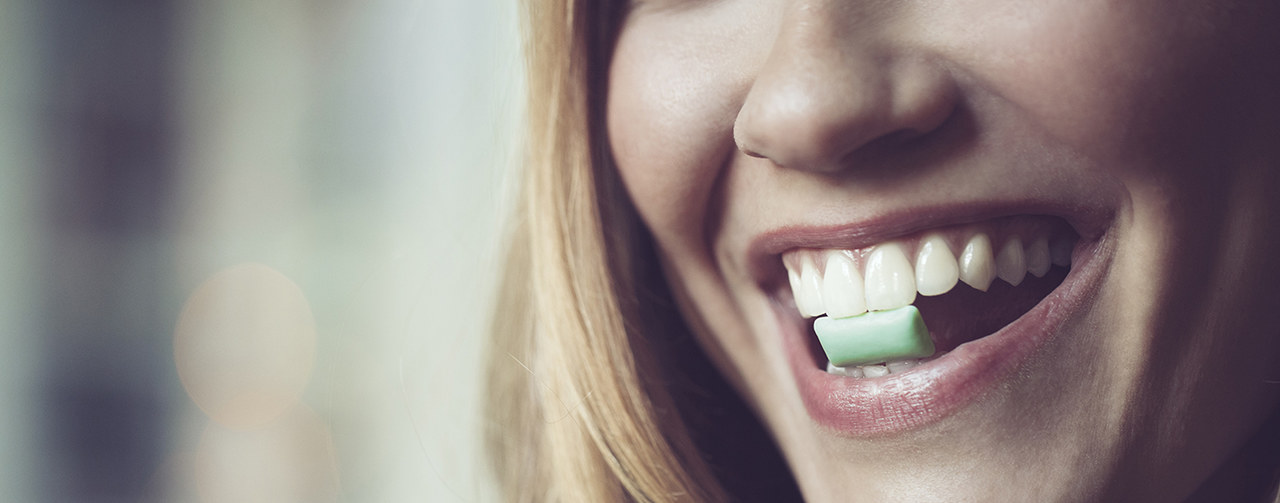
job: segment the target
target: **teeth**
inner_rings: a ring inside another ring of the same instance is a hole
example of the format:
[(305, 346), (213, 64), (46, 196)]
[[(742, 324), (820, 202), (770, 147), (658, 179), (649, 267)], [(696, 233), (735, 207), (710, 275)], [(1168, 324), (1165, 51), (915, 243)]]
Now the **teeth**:
[[(821, 311), (822, 307), (820, 296), (812, 291), (803, 280), (803, 276), (805, 267), (802, 266), (800, 272), (788, 269), (788, 277), (792, 290), (797, 308), (803, 316), (808, 317), (816, 316), (816, 314), (809, 314), (816, 310)], [(808, 263), (807, 258), (802, 261)]]
[(793, 269), (794, 268), (787, 266), (788, 279), (797, 309), (803, 313), (805, 310), (801, 306), (805, 304), (803, 298), (802, 300), (803, 290), (801, 287), (800, 274)]
[(977, 233), (967, 242), (962, 252), (959, 262), (959, 279), (977, 290), (986, 291), (996, 276), (994, 260), (990, 238), (985, 233)]
[(795, 293), (797, 306), (804, 317), (814, 317), (822, 315), (825, 311), (822, 296), (822, 280), (813, 261), (807, 257), (802, 260), (801, 272), (799, 278), (799, 289), (792, 288)]
[(894, 241), (876, 246), (868, 257), (866, 268), (866, 278), (865, 296), (868, 310), (883, 310), (906, 306), (915, 301), (916, 289), (914, 274), (902, 246)]
[(827, 314), (835, 319), (857, 315), (867, 311), (864, 290), (864, 282), (851, 258), (840, 252), (828, 253), (823, 281), (822, 296)]
[(979, 291), (987, 291), (996, 277), (1016, 286), (1029, 274), (1042, 278), (1054, 265), (1069, 267), (1074, 242), (1069, 239), (1050, 239), (1043, 235), (1036, 235), (1025, 248), (1021, 236), (1010, 236), (997, 253), (993, 253), (992, 241), (986, 233), (976, 232), (968, 239), (957, 259), (942, 233), (925, 234), (916, 245), (914, 265), (907, 255), (908, 246), (898, 240), (875, 245), (864, 252), (834, 249), (804, 252), (785, 262), (789, 281), (797, 308), (804, 317), (811, 318), (826, 314), (834, 318), (855, 316), (866, 312), (893, 309), (912, 304), (918, 295), (931, 296), (946, 294), (961, 280)]
[(1067, 240), (1060, 239), (1054, 241), (1050, 247), (1050, 252), (1052, 263), (1057, 266), (1066, 267), (1071, 264), (1072, 243)]
[(959, 278), (959, 270), (957, 262), (948, 245), (941, 235), (935, 234), (925, 239), (921, 244), (917, 256), (915, 268), (915, 277), (917, 289), (921, 295), (929, 296), (940, 295), (949, 291), (955, 286)]
[(826, 372), (831, 374), (859, 378), (869, 378), (880, 377), (891, 374), (901, 373), (936, 358), (929, 358), (927, 359), (914, 359), (884, 363), (859, 366), (842, 367), (836, 366), (829, 362), (827, 363)]
[(869, 378), (882, 377), (889, 374), (889, 369), (884, 365), (868, 365), (861, 367), (865, 377)]
[(1025, 277), (1027, 270), (1027, 266), (1022, 245), (1020, 238), (1015, 236), (1006, 241), (996, 258), (996, 271), (999, 278), (1014, 286), (1020, 284)]
[(839, 367), (828, 362), (827, 367), (827, 372), (833, 374), (860, 378), (865, 376), (861, 367)]
[(839, 367), (827, 362), (826, 371), (830, 374), (861, 378), (881, 377), (885, 375), (901, 373), (944, 356), (946, 352), (931, 357), (857, 366)]
[(1028, 272), (1037, 277), (1042, 277), (1049, 271), (1052, 266), (1048, 241), (1047, 237), (1040, 237), (1027, 247), (1025, 257)]

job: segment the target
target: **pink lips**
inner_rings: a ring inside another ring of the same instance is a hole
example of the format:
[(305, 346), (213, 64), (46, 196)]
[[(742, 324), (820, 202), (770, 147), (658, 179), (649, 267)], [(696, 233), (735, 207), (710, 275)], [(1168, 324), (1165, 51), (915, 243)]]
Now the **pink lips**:
[[(816, 423), (841, 435), (861, 437), (883, 436), (914, 429), (941, 419), (978, 400), (984, 393), (995, 388), (1051, 341), (1066, 321), (1096, 293), (1109, 261), (1109, 250), (1101, 231), (1104, 218), (1090, 218), (1088, 223), (1073, 217), (1072, 222), (1081, 237), (1072, 260), (1072, 270), (1062, 283), (1042, 301), (1018, 319), (991, 335), (963, 344), (944, 356), (906, 372), (873, 379), (857, 379), (830, 374), (816, 364), (813, 355), (816, 342), (809, 325), (790, 305), (774, 302), (774, 312), (797, 387), (810, 416)], [(756, 242), (762, 246), (789, 247), (785, 240), (776, 236)], [(815, 232), (792, 233), (792, 239), (812, 238)], [(850, 246), (821, 243), (813, 246)], [(847, 239), (850, 232), (834, 233)]]

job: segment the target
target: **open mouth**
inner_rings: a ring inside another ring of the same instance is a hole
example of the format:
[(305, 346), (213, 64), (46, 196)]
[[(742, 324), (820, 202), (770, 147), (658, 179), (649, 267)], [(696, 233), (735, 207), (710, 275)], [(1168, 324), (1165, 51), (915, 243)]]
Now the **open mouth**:
[[(1036, 371), (1038, 363), (1076, 358), (1070, 342), (1061, 337), (1089, 311), (1102, 285), (1115, 250), (1110, 233), (1115, 217), (1114, 202), (1101, 200), (1095, 205), (1057, 205), (1043, 200), (918, 208), (833, 226), (786, 226), (756, 237), (749, 251), (751, 272), (766, 295), (783, 354), (795, 379), (796, 391), (811, 420), (824, 429), (841, 436), (870, 438), (918, 429), (981, 402), (995, 401), (1015, 387), (1033, 382), (1017, 378)], [(897, 324), (907, 313), (913, 341), (924, 341), (907, 352), (896, 352), (902, 346), (884, 345), (892, 351), (849, 357), (849, 348), (904, 333)], [(890, 320), (888, 336), (878, 329), (863, 333), (839, 332), (834, 336), (824, 328), (858, 325), (871, 318)], [(833, 355), (820, 340), (842, 342)], [(839, 364), (829, 366), (829, 356)]]
[(1058, 218), (1014, 216), (979, 223), (932, 229), (858, 249), (793, 249), (781, 257), (787, 271), (795, 306), (803, 318), (856, 319), (868, 312), (888, 311), (908, 306), (917, 307), (932, 341), (933, 354), (886, 355), (882, 361), (859, 361), (837, 365), (829, 361), (813, 332), (826, 326), (821, 319), (810, 330), (810, 350), (815, 366), (835, 375), (866, 379), (904, 372), (942, 356), (965, 343), (993, 334), (1031, 310), (1063, 282), (1071, 265), (1071, 253), (1080, 238), (1065, 221)]

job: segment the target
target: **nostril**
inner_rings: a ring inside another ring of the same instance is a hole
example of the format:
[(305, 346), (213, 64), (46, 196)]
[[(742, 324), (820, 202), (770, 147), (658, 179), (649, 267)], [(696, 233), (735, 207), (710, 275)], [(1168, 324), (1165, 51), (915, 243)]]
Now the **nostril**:
[(766, 159), (768, 157), (755, 151), (750, 148), (743, 145), (739, 145), (738, 148), (742, 153), (750, 157)]
[(756, 148), (750, 145), (747, 139), (743, 138), (743, 136), (738, 125), (742, 121), (740, 116), (737, 122), (736, 120), (733, 132), (735, 145), (739, 151), (748, 156), (756, 158), (768, 158), (768, 156), (762, 153)]
[(802, 44), (812, 37), (781, 37), (768, 61), (747, 90), (733, 126), (734, 139), (739, 150), (748, 156), (767, 159), (779, 167), (831, 174), (848, 169), (852, 157), (876, 157), (889, 152), (905, 153), (918, 140), (935, 136), (960, 105), (960, 91), (953, 77), (945, 67), (926, 57), (876, 46), (840, 44), (838, 51), (822, 45)]

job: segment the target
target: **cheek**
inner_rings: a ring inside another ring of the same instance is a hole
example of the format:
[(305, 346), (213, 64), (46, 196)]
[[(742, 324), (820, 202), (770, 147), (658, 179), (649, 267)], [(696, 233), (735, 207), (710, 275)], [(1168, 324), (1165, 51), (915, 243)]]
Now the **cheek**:
[(1013, 105), (1023, 123), (1035, 125), (1039, 132), (1087, 156), (1114, 165), (1151, 164), (1188, 138), (1216, 98), (1187, 75), (1204, 75), (1212, 48), (1202, 41), (1217, 38), (1197, 12), (1203, 2), (1132, 0), (1050, 0), (1042, 2), (1013, 2), (1003, 1), (957, 3), (938, 14), (937, 45), (951, 52), (948, 56), (975, 85)]
[(687, 245), (704, 235), (708, 215), (712, 210), (713, 189), (725, 163), (736, 150), (732, 137), (733, 122), (747, 87), (742, 67), (750, 62), (750, 51), (726, 52), (743, 32), (721, 26), (719, 30), (699, 30), (695, 22), (677, 23), (639, 20), (628, 24), (619, 39), (610, 69), (607, 109), (607, 127), (612, 153), (628, 191), (646, 223), (665, 249)]

